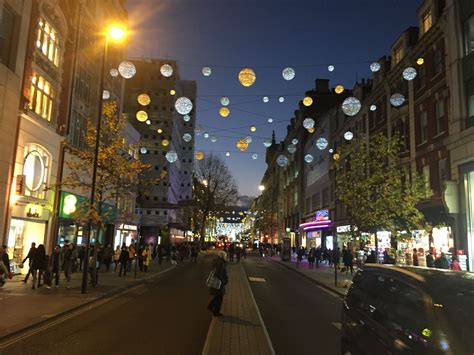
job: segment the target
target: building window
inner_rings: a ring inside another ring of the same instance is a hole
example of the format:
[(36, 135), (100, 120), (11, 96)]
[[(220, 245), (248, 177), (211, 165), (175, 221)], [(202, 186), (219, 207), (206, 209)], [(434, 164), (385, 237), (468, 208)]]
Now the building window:
[(32, 82), (31, 86), (29, 108), (46, 120), (51, 121), (52, 117), (53, 107), (54, 91), (50, 83), (44, 78), (36, 73), (34, 73), (32, 78)]
[(465, 49), (465, 54), (468, 55), (473, 52), (474, 52), (474, 15), (472, 15), (464, 24), (464, 29)]
[(443, 69), (443, 53), (441, 48), (438, 48), (434, 53), (434, 61), (435, 71), (435, 75), (442, 73)]
[(432, 26), (432, 18), (431, 11), (428, 11), (423, 15), (422, 20), (422, 28), (423, 34), (427, 33)]
[(394, 49), (393, 57), (394, 63), (395, 66), (397, 64), (403, 59), (404, 55), (404, 48), (400, 45)]
[(474, 79), (470, 79), (466, 84), (466, 90), (467, 110), (467, 121), (466, 126), (469, 127), (474, 126)]
[(419, 123), (420, 131), (420, 144), (421, 144), (427, 141), (428, 137), (428, 132), (427, 117), (427, 113), (428, 112), (424, 111), (420, 113), (420, 125)]
[[(425, 165), (424, 167), (423, 165), (423, 177), (425, 181), (425, 186), (427, 190), (429, 190), (431, 189), (430, 178), (430, 169), (429, 165)], [(428, 197), (429, 194), (428, 193), (426, 197)]]
[(437, 133), (438, 134), (442, 133), (444, 130), (444, 114), (445, 116), (444, 109), (444, 101), (442, 100), (440, 100), (436, 102), (435, 109), (436, 113)]
[(15, 35), (15, 31), (16, 19), (15, 13), (6, 6), (4, 6), (3, 9), (2, 16), (0, 20), (0, 62), (8, 67), (14, 71), (15, 62), (16, 44), (14, 39)]
[(58, 33), (50, 23), (43, 18), (42, 17), (39, 21), (37, 36), (36, 46), (55, 66), (59, 66), (59, 54)]

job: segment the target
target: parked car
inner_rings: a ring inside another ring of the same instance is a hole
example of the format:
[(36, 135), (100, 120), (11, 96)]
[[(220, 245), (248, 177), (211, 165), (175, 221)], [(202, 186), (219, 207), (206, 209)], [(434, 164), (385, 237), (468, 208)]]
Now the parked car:
[(372, 264), (367, 264), (357, 272), (343, 302), (341, 342), (342, 354), (474, 354), (474, 273), (449, 271), (430, 268), (393, 266)]

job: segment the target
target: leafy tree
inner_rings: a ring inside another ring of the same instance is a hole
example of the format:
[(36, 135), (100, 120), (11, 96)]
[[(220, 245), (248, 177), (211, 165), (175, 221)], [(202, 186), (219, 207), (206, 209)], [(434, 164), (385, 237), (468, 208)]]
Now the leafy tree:
[(357, 229), (357, 233), (364, 232), (375, 233), (381, 229), (388, 230), (398, 239), (402, 238), (400, 231), (408, 232), (420, 228), (423, 222), (423, 215), (415, 206), (431, 194), (423, 177), (415, 173), (407, 174), (408, 170), (403, 167), (398, 156), (401, 147), (401, 143), (397, 136), (387, 137), (381, 133), (370, 137), (362, 136), (341, 148), (338, 152), (340, 158), (334, 162), (336, 178), (336, 186), (337, 198), (348, 207), (349, 222)]
[(197, 163), (194, 182), (194, 194), (196, 203), (195, 208), (195, 225), (199, 231), (201, 244), (205, 241), (205, 230), (208, 219), (211, 215), (215, 215), (219, 211), (236, 202), (238, 195), (237, 185), (225, 162), (221, 157), (212, 154)]

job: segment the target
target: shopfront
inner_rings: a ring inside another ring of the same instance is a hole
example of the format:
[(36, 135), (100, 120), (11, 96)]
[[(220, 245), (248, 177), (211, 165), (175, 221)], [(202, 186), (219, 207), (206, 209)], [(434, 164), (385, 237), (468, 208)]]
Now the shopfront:
[(126, 224), (121, 224), (117, 226), (115, 233), (114, 242), (113, 244), (114, 248), (118, 246), (122, 246), (124, 243), (127, 247), (131, 244), (135, 243), (138, 233), (138, 228), (136, 225)]
[(332, 238), (327, 238), (329, 237), (328, 233), (331, 229), (331, 221), (329, 217), (329, 210), (325, 209), (316, 211), (313, 217), (312, 221), (303, 223), (299, 227), (301, 232), (302, 238), (302, 246), (308, 248), (307, 249), (320, 247), (330, 239), (331, 243), (329, 250), (333, 248), (332, 242)]
[(458, 246), (457, 248), (463, 250), (467, 260), (466, 261), (469, 272), (474, 270), (474, 163), (470, 163), (461, 167), (460, 172), (462, 177), (461, 196), (460, 203), (461, 201), (461, 215), (464, 232), (457, 242)]

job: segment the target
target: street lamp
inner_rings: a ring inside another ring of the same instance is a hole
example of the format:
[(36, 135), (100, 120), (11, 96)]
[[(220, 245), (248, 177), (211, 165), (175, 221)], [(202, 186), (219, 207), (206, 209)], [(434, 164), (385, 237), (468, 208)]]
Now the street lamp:
[[(92, 222), (91, 211), (95, 210), (95, 205), (94, 205), (96, 189), (96, 185), (98, 162), (100, 139), (101, 122), (102, 116), (103, 97), (105, 70), (109, 41), (118, 42), (122, 41), (125, 37), (126, 31), (124, 27), (118, 24), (111, 24), (103, 34), (103, 39), (104, 43), (99, 84), (99, 91), (100, 95), (99, 99), (98, 116), (96, 130), (96, 135), (91, 186), (90, 209), (87, 229), (87, 233), (85, 251), (82, 280), (81, 293), (87, 293), (88, 279), (89, 253), (91, 240)], [(98, 235), (95, 242), (97, 245), (98, 239)], [(99, 215), (102, 211), (98, 211)]]
[(263, 192), (265, 190), (265, 186), (263, 185), (259, 185), (259, 187), (258, 187), (261, 192)]

